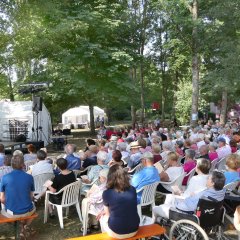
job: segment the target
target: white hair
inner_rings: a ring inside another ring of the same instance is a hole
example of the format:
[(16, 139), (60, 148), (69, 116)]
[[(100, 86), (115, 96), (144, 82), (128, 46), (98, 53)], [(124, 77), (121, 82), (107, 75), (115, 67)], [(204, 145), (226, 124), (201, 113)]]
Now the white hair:
[(166, 150), (170, 150), (171, 151), (173, 147), (172, 142), (170, 141), (163, 141), (162, 144), (162, 148), (164, 148)]
[(117, 143), (115, 142), (109, 142), (108, 147), (110, 150), (116, 150), (117, 146)]
[(126, 151), (127, 145), (125, 142), (120, 142), (118, 145), (119, 152), (120, 151)]
[(99, 151), (97, 154), (97, 159), (103, 162), (105, 162), (107, 158), (107, 153), (104, 151)]

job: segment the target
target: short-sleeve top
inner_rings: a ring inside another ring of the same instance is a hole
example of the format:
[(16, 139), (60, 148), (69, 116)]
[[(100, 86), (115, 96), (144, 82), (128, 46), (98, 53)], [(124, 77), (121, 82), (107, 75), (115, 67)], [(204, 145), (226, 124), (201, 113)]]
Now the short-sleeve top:
[(12, 172), (7, 174), (3, 176), (1, 184), (0, 192), (4, 192), (5, 194), (6, 199), (5, 206), (6, 210), (10, 210), (15, 215), (23, 214), (28, 212), (32, 210), (33, 206), (31, 196), (31, 192), (35, 191), (34, 190), (34, 184), (33, 177), (29, 174), (28, 174), (21, 170), (13, 170)]
[(136, 190), (134, 187), (130, 186), (130, 188), (123, 192), (117, 192), (116, 190), (112, 189), (108, 189), (103, 192), (103, 202), (105, 206), (109, 207), (110, 215), (108, 222), (108, 225), (110, 229), (114, 232), (118, 234), (125, 234), (132, 233), (138, 230), (139, 226), (139, 222), (140, 222), (138, 213), (137, 212), (137, 197)]

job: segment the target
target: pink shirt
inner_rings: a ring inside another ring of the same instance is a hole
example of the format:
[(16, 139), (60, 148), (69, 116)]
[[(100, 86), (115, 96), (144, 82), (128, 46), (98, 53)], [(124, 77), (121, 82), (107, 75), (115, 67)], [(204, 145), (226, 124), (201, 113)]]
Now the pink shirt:
[(219, 160), (231, 154), (232, 153), (231, 148), (229, 145), (225, 145), (227, 146), (224, 146), (220, 148), (219, 147), (216, 151), (218, 155)]
[[(185, 164), (184, 162), (183, 168), (186, 173), (189, 173), (192, 169), (196, 167), (196, 161), (192, 160), (190, 160), (191, 161), (187, 161)], [(182, 185), (186, 185), (187, 184), (188, 176), (187, 176), (185, 177), (184, 178), (182, 184)]]
[(209, 152), (208, 154), (210, 162), (211, 161), (212, 161), (218, 158), (218, 156), (217, 152)]

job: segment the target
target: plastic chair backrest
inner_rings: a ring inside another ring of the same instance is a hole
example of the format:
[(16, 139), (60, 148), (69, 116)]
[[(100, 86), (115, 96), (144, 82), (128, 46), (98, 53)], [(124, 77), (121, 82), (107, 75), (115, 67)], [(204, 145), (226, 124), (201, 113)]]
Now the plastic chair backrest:
[(41, 193), (43, 191), (44, 187), (43, 188), (44, 183), (48, 180), (51, 180), (54, 176), (54, 174), (52, 173), (42, 173), (44, 174), (40, 174), (33, 177), (34, 179), (35, 193)]
[(132, 169), (133, 170), (128, 171), (129, 174), (134, 174), (140, 171), (145, 167), (140, 163), (141, 164), (139, 164)]
[(155, 199), (156, 189), (159, 183), (160, 182), (154, 182), (154, 183), (146, 185), (137, 191), (138, 192), (142, 192), (141, 200), (140, 205), (142, 206), (151, 205), (149, 204), (155, 203)]
[(173, 180), (171, 185), (174, 186), (172, 185), (178, 186), (181, 190), (182, 182), (183, 180), (186, 175), (187, 174), (183, 171), (181, 175), (177, 177), (174, 181)]
[(70, 206), (78, 202), (79, 200), (79, 193), (81, 185), (81, 181), (77, 180), (79, 181), (77, 181), (73, 183), (69, 184), (60, 190), (61, 191), (63, 192), (61, 205), (64, 207), (65, 206)]
[(37, 161), (35, 160), (27, 160), (29, 161), (25, 161), (24, 163), (26, 171), (29, 171), (30, 170), (30, 166), (31, 166), (37, 163)]
[(226, 163), (226, 157), (225, 157), (221, 159), (220, 159), (217, 164), (217, 167), (215, 167), (219, 170), (217, 171), (222, 171), (226, 170), (226, 165), (225, 167)]
[(212, 161), (211, 163), (211, 167), (209, 171), (210, 172), (211, 172), (215, 169), (218, 162), (218, 159), (216, 159)]
[(224, 186), (224, 189), (231, 191), (236, 189), (236, 188), (239, 184), (240, 181), (237, 181), (229, 183)]
[(196, 171), (196, 167), (194, 168), (187, 174), (186, 175), (185, 177), (188, 177), (187, 182), (186, 186), (187, 185), (188, 185), (190, 180), (194, 175)]

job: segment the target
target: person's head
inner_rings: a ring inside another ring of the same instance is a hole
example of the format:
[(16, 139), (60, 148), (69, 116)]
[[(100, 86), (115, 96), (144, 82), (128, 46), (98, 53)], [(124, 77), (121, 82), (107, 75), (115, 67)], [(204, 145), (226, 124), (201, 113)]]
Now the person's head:
[(141, 162), (143, 165), (144, 166), (152, 166), (154, 161), (153, 159), (154, 157), (152, 153), (150, 152), (145, 152), (141, 157)]
[(141, 148), (146, 148), (147, 144), (145, 140), (143, 138), (139, 138), (141, 139), (138, 139), (138, 143)]
[(186, 149), (185, 152), (185, 159), (188, 160), (193, 160), (195, 156), (195, 150), (191, 149)]
[(6, 155), (4, 158), (4, 165), (7, 166), (11, 166), (11, 157)]
[(178, 157), (179, 158), (177, 153), (173, 152), (169, 152), (167, 155), (167, 159), (168, 163), (170, 166), (174, 166), (177, 165), (178, 161)]
[(102, 169), (99, 173), (99, 181), (102, 183), (106, 183), (107, 182), (107, 178), (109, 170), (108, 168), (106, 168)]
[(153, 145), (152, 146), (152, 152), (155, 154), (159, 154), (161, 152), (161, 148), (160, 145), (156, 144), (155, 144)]
[(120, 132), (117, 133), (117, 138), (120, 139), (122, 138), (122, 133)]
[(218, 146), (221, 147), (225, 146), (226, 144), (226, 139), (222, 137), (221, 136), (218, 140)]
[(160, 137), (156, 136), (155, 135), (152, 139), (152, 144), (159, 144), (160, 142)]
[(37, 151), (37, 159), (41, 161), (46, 159), (47, 155), (45, 151), (41, 150)]
[(237, 147), (237, 143), (236, 140), (232, 139), (231, 139), (229, 143), (230, 146), (233, 147)]
[(90, 138), (86, 139), (86, 145), (88, 146), (95, 145), (96, 144), (94, 140)]
[(120, 142), (118, 145), (118, 146), (119, 151), (123, 152), (121, 151), (126, 151), (127, 145), (125, 142)]
[(0, 144), (0, 153), (5, 153), (5, 149), (3, 144)]
[(163, 141), (162, 144), (163, 151), (172, 151), (172, 142), (170, 141)]
[(99, 146), (101, 147), (105, 147), (106, 143), (106, 140), (102, 139), (99, 141)]
[(112, 150), (116, 150), (117, 146), (117, 142), (115, 141), (111, 141), (110, 143), (109, 141), (108, 148), (111, 152)]
[(199, 150), (201, 156), (207, 155), (209, 150), (207, 145), (202, 145), (199, 149)]
[(29, 144), (28, 146), (27, 144), (27, 149), (29, 153), (35, 153), (36, 152), (36, 148), (33, 144)]
[(226, 161), (226, 165), (229, 170), (237, 171), (237, 170), (240, 166), (240, 156), (237, 154), (231, 154), (227, 157)]
[(56, 163), (58, 167), (61, 171), (64, 170), (68, 169), (67, 168), (68, 163), (66, 159), (62, 158), (58, 158), (60, 159), (57, 159)]
[(65, 153), (68, 155), (70, 155), (74, 153), (74, 148), (72, 144), (67, 144), (65, 147)]
[(184, 142), (184, 147), (186, 148), (190, 148), (192, 144), (192, 143), (190, 139), (186, 139)]
[(197, 159), (196, 171), (198, 174), (201, 173), (206, 175), (209, 174), (209, 171), (211, 167), (211, 163), (210, 160), (204, 158), (201, 158)]
[(107, 158), (107, 153), (104, 151), (99, 151), (97, 154), (97, 161), (99, 165), (101, 165), (105, 164), (105, 162)]
[(11, 164), (13, 169), (20, 170), (22, 170), (24, 165), (24, 159), (22, 155), (14, 155), (11, 160)]
[(119, 165), (118, 164), (114, 164), (109, 170), (108, 176), (107, 179), (107, 188), (109, 189), (113, 189), (117, 191), (118, 192), (122, 192), (126, 190), (130, 187), (130, 181), (128, 173)]
[(17, 156), (18, 155), (23, 157), (23, 152), (20, 150), (16, 150), (13, 152), (13, 156)]
[(116, 162), (120, 162), (122, 158), (122, 155), (120, 151), (118, 150), (114, 150), (112, 153), (112, 159)]
[(91, 155), (96, 154), (97, 154), (98, 151), (98, 147), (95, 145), (91, 145), (90, 144), (89, 149)]
[(133, 142), (130, 144), (130, 150), (132, 154), (139, 152), (139, 149), (140, 147), (137, 141)]
[(211, 175), (209, 175), (207, 182), (207, 187), (209, 188), (213, 188), (217, 191), (222, 190), (225, 184), (225, 179), (226, 181), (224, 174), (221, 172), (217, 171), (213, 171)]
[(211, 152), (215, 152), (218, 147), (218, 144), (215, 142), (211, 142), (209, 145), (209, 151)]
[(179, 140), (176, 141), (176, 146), (175, 144), (176, 148), (180, 148), (181, 149), (184, 145), (183, 141)]
[(116, 143), (118, 139), (119, 138), (115, 135), (111, 135), (111, 138), (108, 140), (111, 142), (115, 142)]

